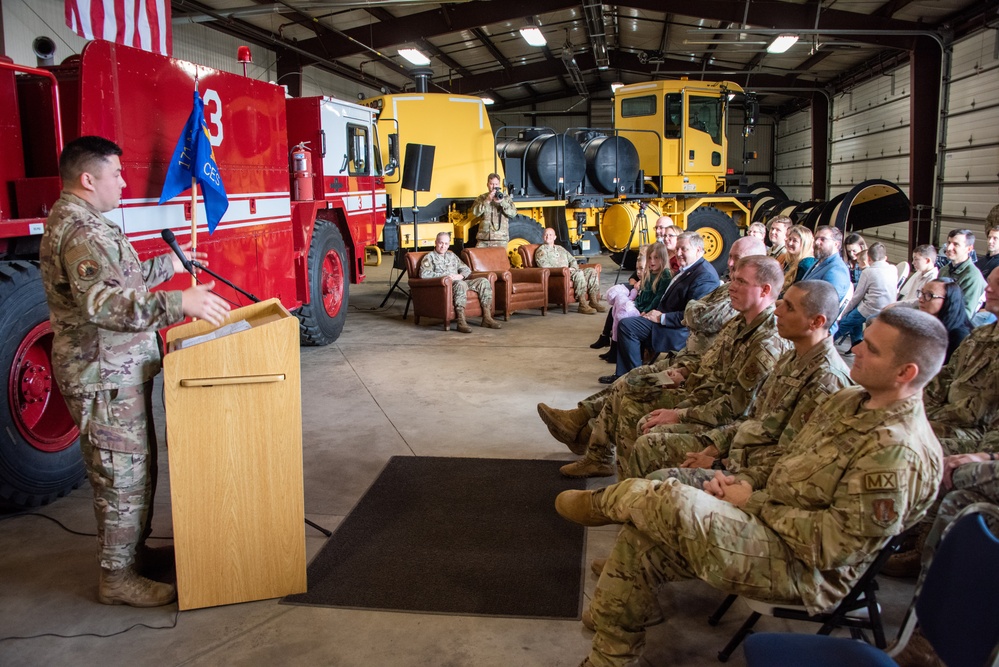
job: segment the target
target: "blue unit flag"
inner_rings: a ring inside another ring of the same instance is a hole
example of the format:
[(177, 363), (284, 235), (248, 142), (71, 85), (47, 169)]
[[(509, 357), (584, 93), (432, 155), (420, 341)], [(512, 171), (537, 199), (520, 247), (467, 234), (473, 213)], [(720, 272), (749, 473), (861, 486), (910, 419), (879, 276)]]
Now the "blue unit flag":
[(209, 233), (213, 233), (216, 227), (228, 208), (228, 199), (214, 155), (204, 117), (204, 104), (198, 92), (194, 91), (194, 107), (179, 139), (169, 165), (159, 202), (160, 205), (190, 188), (193, 177), (201, 186), (204, 199)]

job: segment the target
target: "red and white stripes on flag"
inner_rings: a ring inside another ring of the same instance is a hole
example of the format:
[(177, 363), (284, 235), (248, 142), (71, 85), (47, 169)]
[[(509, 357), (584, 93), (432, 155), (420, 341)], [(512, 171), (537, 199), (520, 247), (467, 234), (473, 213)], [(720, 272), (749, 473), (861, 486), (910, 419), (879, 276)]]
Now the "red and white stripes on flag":
[(66, 26), (85, 39), (102, 39), (170, 56), (172, 48), (171, 13), (170, 0), (65, 0)]

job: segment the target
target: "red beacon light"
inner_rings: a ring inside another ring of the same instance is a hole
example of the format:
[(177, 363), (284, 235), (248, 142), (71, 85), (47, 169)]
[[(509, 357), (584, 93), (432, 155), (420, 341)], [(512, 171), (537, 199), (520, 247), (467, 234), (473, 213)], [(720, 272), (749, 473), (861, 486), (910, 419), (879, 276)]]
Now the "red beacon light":
[(243, 65), (243, 70), (244, 78), (246, 75), (246, 67), (247, 63), (252, 63), (252, 54), (249, 46), (243, 45), (238, 47), (237, 52), (237, 61)]

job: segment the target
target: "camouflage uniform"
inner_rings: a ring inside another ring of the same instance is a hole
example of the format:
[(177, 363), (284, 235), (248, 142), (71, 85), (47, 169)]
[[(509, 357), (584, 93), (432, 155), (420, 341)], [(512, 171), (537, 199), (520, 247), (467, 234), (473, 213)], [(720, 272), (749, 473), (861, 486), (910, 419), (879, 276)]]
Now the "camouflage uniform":
[(457, 274), (461, 275), (466, 279), (452, 282), (452, 291), (453, 303), (456, 309), (464, 309), (467, 302), (467, 290), (477, 293), (484, 312), (491, 312), (490, 308), (493, 298), (492, 290), (487, 279), (482, 277), (470, 278), (471, 269), (460, 260), (452, 251), (448, 250), (444, 255), (432, 251), (426, 254), (421, 261), (419, 274), (420, 278), (437, 278)]
[(509, 241), (509, 219), (517, 216), (517, 211), (510, 196), (505, 196), (496, 203), (489, 200), (491, 192), (487, 192), (477, 197), (472, 207), (472, 216), (480, 220), (475, 242), (478, 247), (498, 247), (507, 248)]
[(649, 478), (674, 477), (700, 488), (700, 483), (715, 476), (713, 469), (699, 471), (676, 468), (684, 461), (687, 452), (699, 451), (712, 444), (719, 452), (719, 459), (726, 459), (724, 469), (757, 489), (764, 487), (774, 464), (817, 407), (831, 395), (852, 383), (848, 368), (834, 347), (832, 336), (828, 336), (800, 357), (794, 349), (781, 357), (752, 402), (747, 418), (698, 433), (684, 433), (668, 426), (655, 427), (651, 432), (638, 438), (622, 467), (627, 477), (642, 477), (662, 467)]
[(541, 244), (535, 252), (535, 262), (537, 266), (547, 268), (559, 268), (568, 267), (570, 271), (570, 279), (573, 285), (576, 301), (583, 302), (589, 299), (595, 302), (600, 300), (600, 293), (599, 278), (592, 267), (580, 269), (575, 258), (562, 246), (556, 245), (550, 247), (546, 244)]
[(647, 395), (649, 386), (662, 387), (657, 378), (641, 378), (646, 375), (661, 374), (669, 368), (689, 368), (698, 364), (701, 356), (711, 345), (723, 325), (739, 314), (731, 307), (727, 282), (699, 300), (691, 300), (685, 307), (683, 321), (690, 331), (685, 348), (675, 353), (664, 354), (653, 364), (636, 367), (603, 390), (580, 401), (578, 406), (586, 411), (591, 419), (598, 416), (606, 401), (616, 402), (632, 388), (643, 396)]
[(924, 393), (927, 416), (947, 455), (983, 451), (999, 451), (995, 447), (984, 450), (982, 441), (987, 430), (999, 431), (999, 322), (978, 327), (960, 344), (940, 373), (930, 382)]
[(103, 568), (116, 571), (132, 564), (136, 547), (148, 533), (156, 471), (156, 446), (151, 414), (152, 380), (162, 365), (156, 330), (182, 321), (182, 297), (179, 291), (153, 293), (148, 290), (174, 277), (171, 257), (164, 255), (142, 262), (120, 228), (85, 201), (64, 191), (48, 217), (40, 249), (41, 269), (53, 330), (52, 359), (55, 377), (72, 416), (81, 431), (80, 442), (87, 473), (94, 490), (94, 504), (98, 525), (99, 562)]
[(943, 530), (950, 524), (961, 510), (974, 503), (987, 503), (999, 506), (999, 461), (971, 462), (958, 467), (952, 472), (953, 489), (944, 495), (937, 511), (936, 519), (927, 539), (927, 544), (934, 548), (938, 543)]
[(593, 498), (596, 510), (624, 525), (598, 583), (590, 609), (596, 632), (588, 661), (596, 667), (626, 664), (640, 653), (647, 627), (663, 619), (657, 596), (662, 583), (698, 577), (721, 591), (779, 603), (804, 604), (811, 614), (832, 609), (889, 539), (918, 523), (933, 500), (942, 476), (941, 450), (926, 421), (919, 394), (872, 411), (862, 407), (869, 394), (859, 386), (844, 389), (820, 405), (777, 463), (765, 488), (754, 492), (743, 509), (673, 480), (629, 479), (607, 488)]
[[(777, 334), (774, 307), (770, 306), (747, 324), (742, 316), (734, 319), (724, 326), (712, 346), (696, 364), (689, 367), (690, 373), (684, 386), (663, 390), (653, 384), (643, 396), (632, 382), (632, 391), (622, 396), (617, 404), (607, 403), (594, 423), (585, 458), (594, 462), (608, 463), (613, 460), (615, 446), (619, 455), (619, 467), (627, 457), (638, 434), (639, 421), (646, 415), (659, 408), (678, 409), (681, 421), (710, 428), (730, 423), (744, 415), (751, 401), (781, 355), (791, 346)], [(656, 376), (638, 379), (648, 381)]]

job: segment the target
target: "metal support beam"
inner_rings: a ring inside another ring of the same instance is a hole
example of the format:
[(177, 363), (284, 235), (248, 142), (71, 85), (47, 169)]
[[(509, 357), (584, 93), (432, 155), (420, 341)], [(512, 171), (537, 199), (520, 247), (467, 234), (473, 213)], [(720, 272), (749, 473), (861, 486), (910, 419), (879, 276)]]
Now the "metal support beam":
[[(942, 50), (939, 44), (929, 38), (920, 37), (911, 53), (910, 70), (910, 116), (909, 197), (911, 206), (910, 229), (910, 250), (916, 245), (930, 242), (930, 226), (927, 222), (925, 211), (934, 208), (934, 181), (936, 165), (942, 62)], [(922, 224), (917, 226), (916, 222), (918, 210), (924, 211), (920, 216)]]
[(812, 188), (811, 195), (812, 199), (826, 201), (828, 197), (830, 146), (830, 105), (828, 95), (815, 93), (812, 95), (811, 114), (812, 118), (811, 129), (812, 163)]

